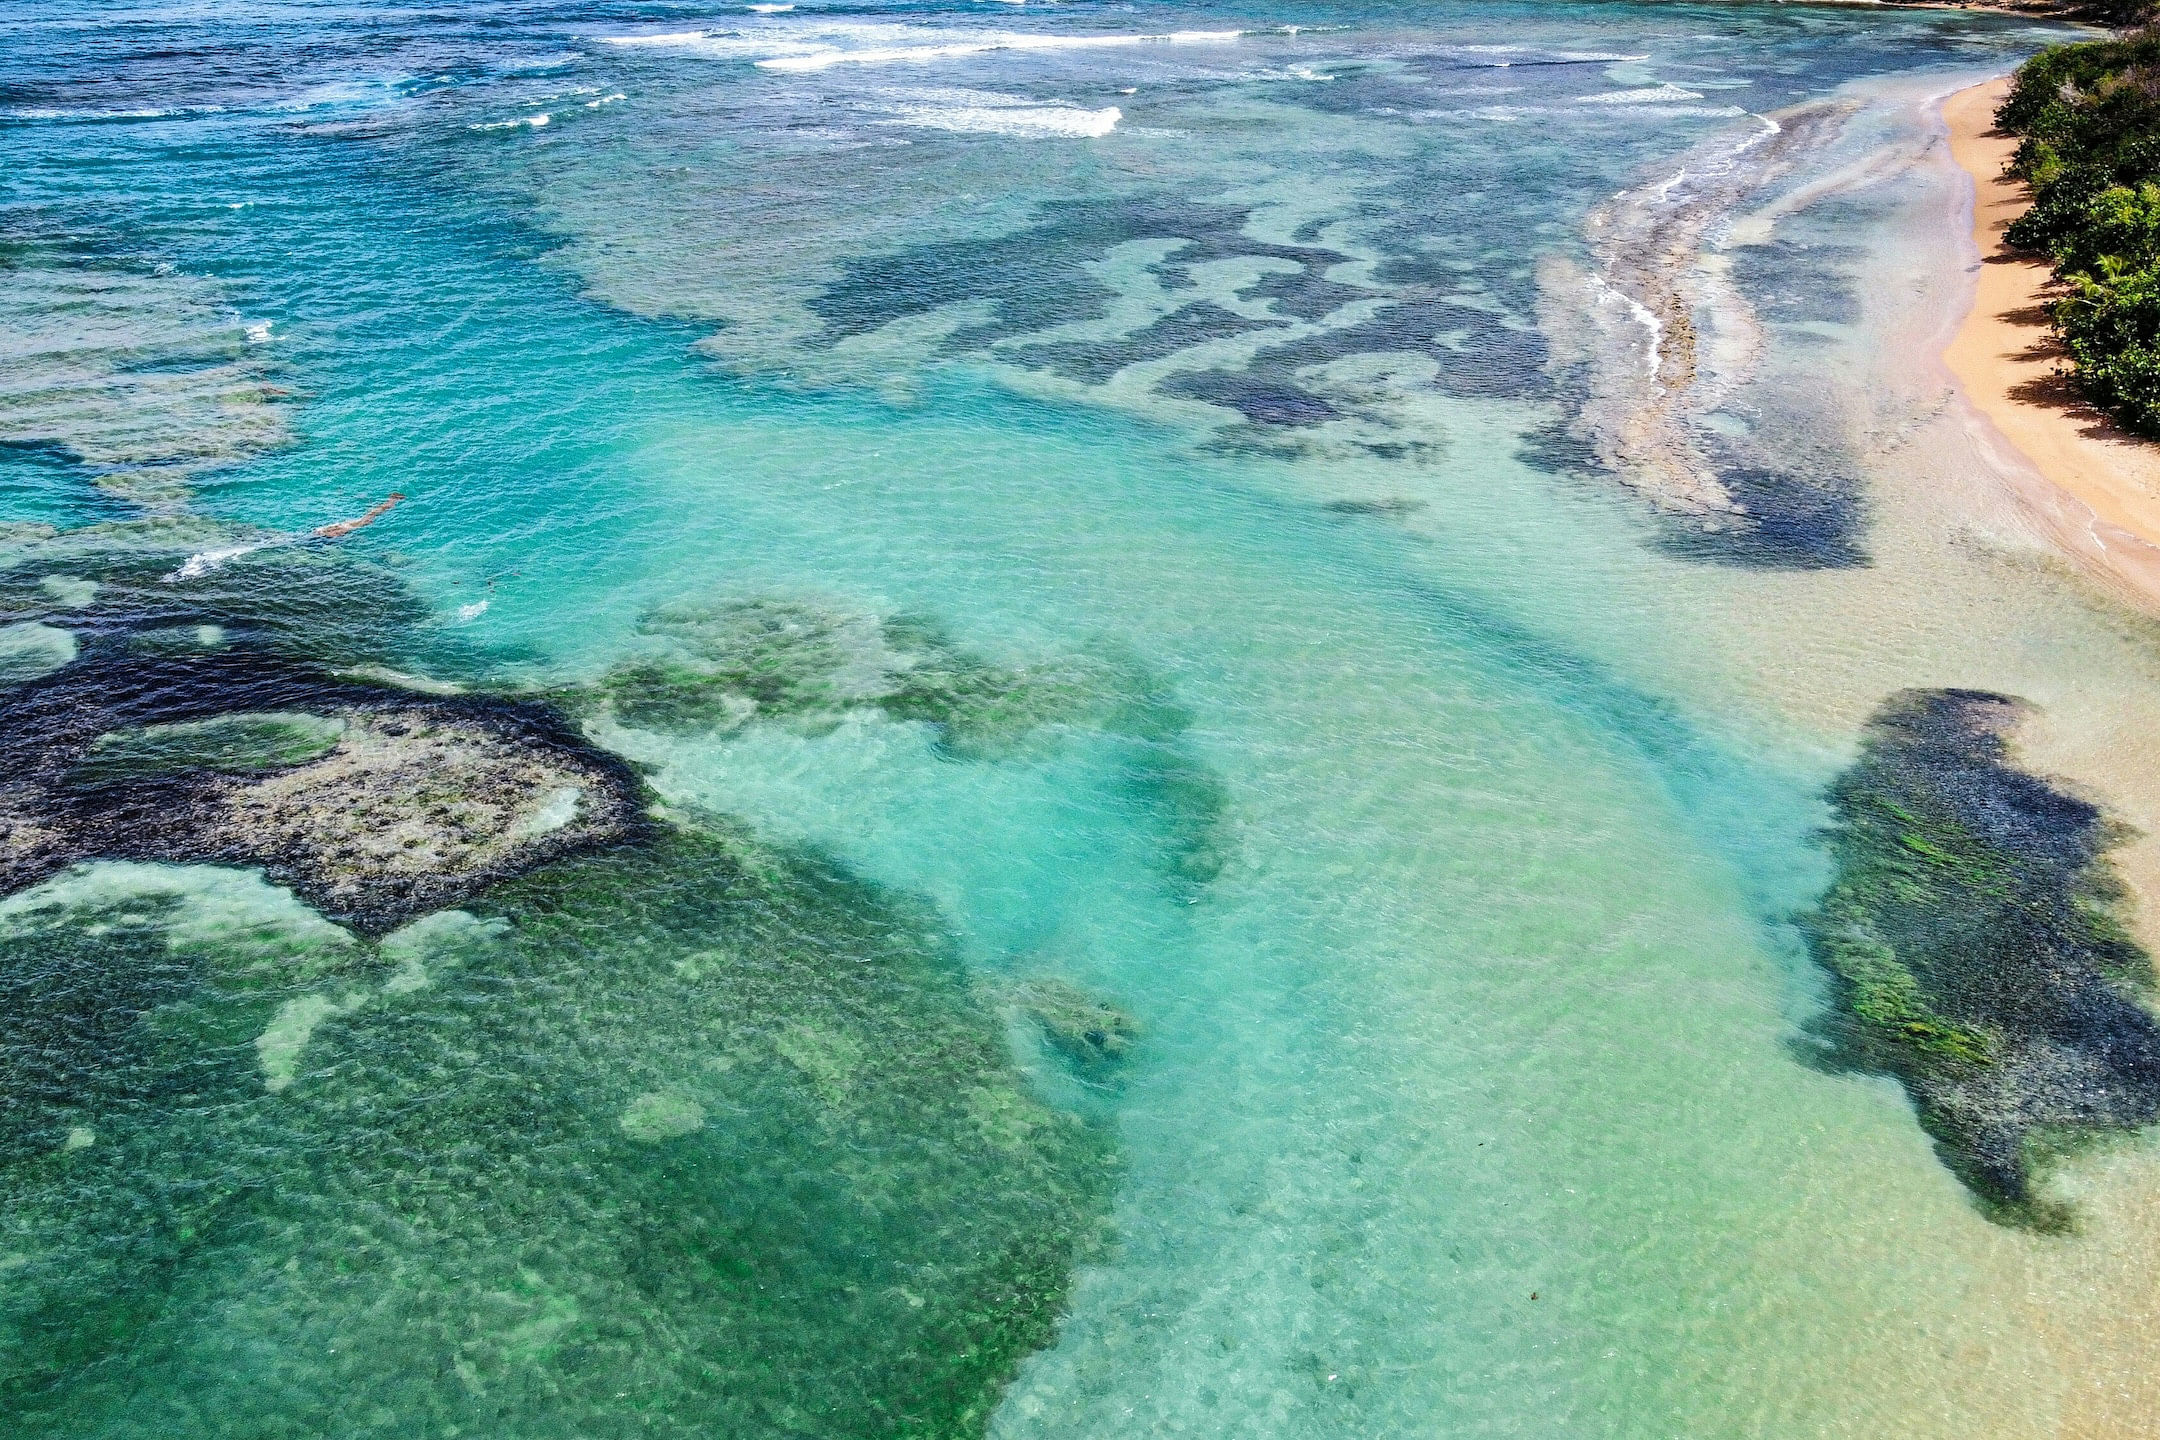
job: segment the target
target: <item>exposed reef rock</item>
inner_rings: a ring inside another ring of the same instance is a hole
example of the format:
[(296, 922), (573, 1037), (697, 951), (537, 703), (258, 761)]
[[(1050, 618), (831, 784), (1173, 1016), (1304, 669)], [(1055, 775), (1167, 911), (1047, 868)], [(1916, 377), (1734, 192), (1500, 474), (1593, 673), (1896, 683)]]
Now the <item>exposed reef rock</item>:
[(1615, 478), (1654, 505), (1664, 521), (1669, 548), (1692, 558), (1768, 568), (1821, 568), (1861, 564), (1859, 485), (1833, 460), (1772, 466), (1767, 448), (1751, 438), (1762, 407), (1748, 387), (1758, 378), (1765, 348), (1764, 323), (1736, 280), (1737, 218), (1752, 208), (1751, 225), (1766, 230), (1780, 203), (1775, 187), (1803, 158), (1833, 142), (1853, 107), (1814, 101), (1714, 136), (1688, 153), (1676, 169), (1619, 194), (1592, 212), (1586, 223), (1587, 267), (1555, 254), (1540, 262), (1541, 325), (1551, 345), (1550, 366), (1578, 402), (1566, 435), (1581, 449), (1569, 464), (1552, 436), (1532, 446), (1532, 458), (1564, 470), (1587, 469)]
[(1909, 691), (1892, 698), (1870, 723), (1860, 760), (1832, 786), (1836, 881), (1808, 926), (1813, 948), (1837, 979), (1839, 1008), (1822, 1023), (1839, 1064), (1900, 1078), (1945, 1161), (1999, 1218), (2046, 1228), (2066, 1223), (2067, 1215), (2035, 1190), (2036, 1173), (2050, 1151), (2101, 1132), (2144, 1126), (2160, 1115), (2160, 1025), (2144, 1002), (2154, 984), (2151, 962), (2115, 919), (2120, 893), (2104, 854), (2119, 834), (2095, 807), (2011, 766), (2004, 741), (2018, 714), (2018, 702), (1982, 691)]
[(259, 866), (339, 922), (382, 931), (552, 858), (630, 838), (640, 828), (638, 783), (626, 764), (586, 743), (543, 706), (482, 697), (428, 697), (337, 676), (289, 652), (306, 617), (280, 614), (314, 580), (335, 596), (342, 565), (304, 557), (234, 563), (234, 574), (183, 589), (144, 578), (172, 555), (126, 542), (100, 550), (75, 540), (69, 559), (99, 567), (93, 590), (28, 583), (27, 565), (0, 574), (0, 602), (47, 611), (9, 629), (38, 632), (0, 692), (0, 745), (12, 762), (0, 789), (0, 894), (38, 882), (70, 863), (98, 858)]

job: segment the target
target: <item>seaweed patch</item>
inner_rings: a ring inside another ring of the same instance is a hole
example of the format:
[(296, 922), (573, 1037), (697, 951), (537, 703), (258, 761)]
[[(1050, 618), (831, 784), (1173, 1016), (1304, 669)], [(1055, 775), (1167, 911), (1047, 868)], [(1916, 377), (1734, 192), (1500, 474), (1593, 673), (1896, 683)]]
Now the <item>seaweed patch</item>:
[[(39, 658), (0, 686), (0, 892), (0, 1116), (0, 1407), (23, 1436), (107, 1433), (129, 1416), (232, 1433), (348, 1430), (355, 1384), (373, 1397), (368, 1426), (485, 1432), (506, 1413), (549, 1414), (569, 1433), (597, 1433), (632, 1411), (647, 1434), (981, 1435), (1015, 1365), (1052, 1336), (1075, 1266), (1102, 1242), (1117, 1171), (1107, 1131), (1036, 1096), (928, 904), (863, 882), (811, 851), (765, 844), (719, 816), (650, 812), (638, 776), (544, 705), (446, 685), (391, 680), (428, 651), (409, 599), (379, 569), (294, 548), (247, 555), (189, 585), (161, 585), (176, 556), (232, 536), (184, 523), (14, 535), (0, 561), (0, 602)], [(866, 697), (939, 724), (951, 745), (995, 744), (1077, 704), (1128, 736), (1175, 735), (1186, 717), (1142, 684), (1076, 691), (966, 655), (923, 621), (748, 612), (658, 611), (649, 627), (748, 704), (801, 717)], [(1115, 1060), (1129, 1023), (1048, 1007), (1061, 1036)], [(318, 631), (310, 617), (343, 596), (355, 610)], [(898, 672), (858, 664), (865, 653), (908, 659)]]
[[(506, 1411), (554, 1416), (566, 1433), (603, 1433), (630, 1402), (644, 1432), (668, 1436), (805, 1434), (980, 1436), (1015, 1365), (1052, 1335), (1074, 1267), (1101, 1243), (1116, 1172), (1106, 1132), (1035, 1098), (928, 907), (710, 817), (671, 814), (650, 844), (560, 860), (372, 946), (332, 932), (255, 878), (199, 868), (93, 899), (65, 877), (0, 919), (10, 963), (0, 969), (1, 1199), (13, 1265), (0, 1286), (0, 1401), (23, 1436), (97, 1433), (134, 1410), (235, 1433), (339, 1430), (355, 1384), (369, 1392), (377, 1422), (487, 1431)], [(1061, 1038), (1114, 1059), (1127, 1023), (1046, 992), (1041, 1005)], [(335, 1354), (336, 1364), (233, 1367), (235, 1345), (275, 1356)], [(206, 933), (213, 915), (266, 951), (260, 964), (234, 967), (231, 936)], [(172, 887), (184, 878), (214, 898), (206, 907)]]
[(1831, 788), (1836, 881), (1806, 925), (1812, 948), (1836, 979), (1837, 1006), (1820, 1024), (1835, 1064), (1899, 1078), (1946, 1162), (1998, 1219), (2043, 1228), (2061, 1227), (2070, 1217), (2035, 1186), (2047, 1154), (2079, 1140), (2145, 1125), (2160, 1117), (2160, 1026), (2145, 1002), (2153, 983), (2152, 963), (2115, 918), (2123, 899), (2105, 854), (2120, 835), (2097, 808), (2011, 765), (2005, 741), (2019, 713), (2018, 701), (1975, 690), (1904, 691), (1887, 702), (1868, 725), (1860, 759)]

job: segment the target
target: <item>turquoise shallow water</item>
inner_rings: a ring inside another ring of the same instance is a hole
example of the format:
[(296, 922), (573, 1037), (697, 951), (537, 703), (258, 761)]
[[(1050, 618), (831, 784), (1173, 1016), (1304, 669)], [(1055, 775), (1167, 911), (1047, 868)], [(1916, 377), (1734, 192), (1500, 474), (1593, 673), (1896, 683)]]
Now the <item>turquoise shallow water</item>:
[[(731, 859), (533, 881), (496, 905), (523, 949), (475, 952), (411, 1015), (326, 979), (320, 1028), (272, 1072), (263, 1001), (200, 1043), (233, 1059), (217, 1113), (154, 1113), (89, 1185), (101, 1196), (161, 1194), (166, 1171), (265, 1208), (65, 1286), (126, 1206), (57, 1207), (47, 1151), (22, 1160), (7, 1254), (9, 1381), (28, 1435), (349, 1433), (1217, 1435), (1964, 1433), (1955, 1398), (1980, 1373), (2000, 1406), (2030, 1358), (1971, 1346), (2009, 1320), (1997, 1249), (1890, 1087), (1810, 1069), (1795, 1039), (1820, 986), (1788, 923), (1824, 883), (1819, 790), (1850, 738), (1705, 679), (1669, 567), (1834, 567), (1871, 546), (1864, 485), (1794, 523), (1835, 541), (1673, 558), (1679, 532), (1555, 432), (1589, 384), (1553, 360), (1547, 255), (1583, 260), (1585, 217), (1619, 191), (1803, 101), (1854, 95), (1855, 129), (1778, 180), (1795, 188), (1883, 142), (1872, 96), (2006, 67), (2045, 33), (2000, 19), (1684, 6), (727, 7), (528, 4), (425, 8), (27, 6), (10, 15), (0, 114), (13, 325), (66, 343), (12, 346), (3, 518), (80, 525), (163, 508), (292, 531), (407, 499), (352, 541), (431, 613), (414, 652), (507, 686), (567, 687), (652, 648), (655, 606), (776, 599), (847, 625), (909, 614), (1008, 667), (1089, 663), (1144, 677), (1146, 724), (1068, 722), (980, 751), (872, 706), (810, 724), (588, 725), (669, 803), (721, 815), (805, 869), (757, 919), (659, 904), (691, 872), (728, 890)], [(1096, 1207), (1106, 1235), (1029, 1269), (1066, 1308), (969, 1380), (924, 1380), (897, 1411), (878, 1387), (964, 1344), (814, 1276), (882, 1243), (935, 1277)], [(1857, 252), (1898, 202), (1878, 189), (1742, 279), (1781, 362), (1859, 329)], [(983, 1134), (1067, 1136), (984, 1191), (957, 1180), (1018, 1150), (909, 1161), (919, 1057), (878, 1037), (965, 1034)], [(1138, 1037), (1114, 1079), (1075, 1070), (987, 994), (1048, 975), (1120, 1006)], [(887, 908), (918, 918), (925, 979), (887, 1012), (828, 996)], [(1860, 473), (1812, 412), (1753, 397), (1751, 459), (1793, 474)], [(699, 992), (692, 931), (802, 977), (749, 994)], [(695, 1161), (590, 1140), (702, 1095)], [(479, 1094), (503, 1068), (564, 1097), (545, 1123)], [(203, 920), (171, 945), (224, 975), (244, 943)], [(758, 1228), (835, 1174), (862, 1203)], [(706, 1277), (771, 1261), (755, 1292)], [(291, 910), (251, 890), (216, 916)]]

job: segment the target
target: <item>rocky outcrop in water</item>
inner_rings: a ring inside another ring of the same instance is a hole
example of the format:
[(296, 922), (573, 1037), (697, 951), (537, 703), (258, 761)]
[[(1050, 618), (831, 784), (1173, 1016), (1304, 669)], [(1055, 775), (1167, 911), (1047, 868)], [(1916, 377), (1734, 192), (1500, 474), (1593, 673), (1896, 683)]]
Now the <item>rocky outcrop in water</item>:
[[(100, 554), (77, 545), (57, 556), (86, 575), (34, 576), (20, 565), (0, 579), (12, 633), (63, 637), (66, 643), (17, 644), (11, 682), (0, 688), (0, 746), (12, 763), (0, 786), (0, 893), (18, 890), (80, 860), (115, 859), (256, 866), (335, 920), (379, 932), (554, 858), (626, 840), (642, 825), (635, 774), (539, 706), (483, 697), (425, 696), (343, 677), (282, 647), (267, 604), (248, 623), (215, 624), (217, 586), (199, 596), (149, 579), (137, 553), (125, 546)], [(240, 580), (259, 580), (258, 603), (278, 597), (277, 573), (294, 563), (281, 555), (242, 568)], [(301, 575), (337, 569), (300, 562)]]
[(1839, 1007), (1823, 1024), (1839, 1064), (1895, 1076), (1905, 1085), (1945, 1161), (2000, 1219), (2047, 1228), (2067, 1223), (2068, 1215), (2038, 1192), (2034, 1182), (2049, 1153), (2083, 1138), (2160, 1119), (2160, 1025), (2146, 1003), (2154, 982), (2151, 962), (2115, 918), (2121, 897), (2105, 855), (2119, 834), (2097, 808), (2012, 765), (2006, 743), (2020, 707), (2007, 697), (1972, 690), (1910, 691), (1891, 698), (1870, 723), (1860, 759), (1831, 788), (1837, 879), (1808, 926), (1814, 951), (1836, 976)]

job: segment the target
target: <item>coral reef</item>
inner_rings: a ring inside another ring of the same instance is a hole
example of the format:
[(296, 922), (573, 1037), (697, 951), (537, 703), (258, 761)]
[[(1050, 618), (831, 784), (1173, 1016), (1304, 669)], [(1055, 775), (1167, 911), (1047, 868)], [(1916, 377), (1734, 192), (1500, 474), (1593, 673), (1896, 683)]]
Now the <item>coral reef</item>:
[[(430, 697), (337, 676), (301, 654), (335, 641), (311, 626), (326, 599), (355, 595), (368, 567), (296, 550), (249, 557), (184, 588), (151, 577), (172, 567), (174, 528), (152, 524), (30, 539), (17, 563), (0, 571), (0, 602), (29, 617), (7, 629), (34, 633), (0, 698), (0, 739), (14, 763), (0, 790), (0, 891), (23, 888), (69, 864), (95, 858), (256, 865), (337, 919), (379, 932), (557, 855), (623, 840), (641, 825), (636, 779), (622, 762), (588, 745), (542, 707), (482, 697)], [(422, 611), (378, 596), (357, 613), (391, 623)], [(54, 587), (46, 564), (68, 562), (70, 584)], [(380, 631), (360, 653), (383, 653)]]
[(1014, 667), (995, 663), (958, 646), (934, 621), (907, 615), (886, 618), (786, 599), (754, 597), (666, 604), (646, 614), (639, 628), (656, 643), (654, 654), (612, 667), (592, 695), (565, 694), (567, 705), (601, 703), (625, 725), (674, 733), (727, 732), (758, 719), (827, 728), (850, 709), (873, 708), (899, 719), (935, 725), (947, 750), (973, 756), (1001, 753), (1041, 726), (1085, 720), (1129, 701), (1133, 668), (1103, 657), (1076, 657), (1061, 663)]
[(1814, 951), (1838, 979), (1839, 1008), (1822, 1023), (1838, 1064), (1896, 1076), (1907, 1087), (1944, 1160), (2000, 1219), (2046, 1228), (2067, 1223), (2067, 1214), (2035, 1188), (2036, 1173), (2050, 1151), (2094, 1134), (2145, 1125), (2160, 1115), (2160, 1026), (2143, 1000), (2153, 986), (2152, 965), (2113, 917), (2120, 895), (2104, 856), (2117, 834), (2096, 808), (2009, 764), (2005, 740), (2018, 713), (2016, 701), (1979, 691), (1909, 691), (1892, 698), (1870, 722), (1860, 760), (1833, 785), (1835, 883), (1807, 925)]
[(1013, 989), (1013, 1005), (1038, 1026), (1046, 1042), (1074, 1065), (1084, 1078), (1100, 1079), (1124, 1061), (1138, 1037), (1138, 1023), (1126, 1012), (1092, 997), (1069, 982), (1053, 977), (1038, 977), (1021, 983)]
[[(418, 607), (373, 566), (296, 546), (242, 554), (230, 533), (180, 521), (0, 537), (0, 606), (34, 659), (0, 680), (0, 990), (0, 1406), (12, 1435), (484, 1433), (515, 1412), (530, 1434), (980, 1436), (1015, 1365), (1052, 1335), (1074, 1267), (1101, 1241), (1116, 1173), (1106, 1132), (1032, 1095), (992, 1003), (971, 984), (930, 908), (711, 816), (652, 813), (636, 775), (540, 703), (485, 694), (479, 671), (430, 654)], [(650, 631), (700, 666), (699, 692), (799, 721), (867, 700), (940, 726), (950, 745), (993, 745), (1067, 713), (1083, 690), (973, 660), (914, 622), (822, 619), (754, 603), (737, 612), (659, 611)], [(1131, 686), (1085, 705), (1130, 730), (1176, 735), (1183, 715)], [(1128, 1031), (1042, 992), (1043, 1021), (1109, 1057)], [(177, 583), (178, 560), (214, 549), (230, 557)]]
[[(627, 1414), (650, 1435), (980, 1435), (1014, 1365), (1051, 1335), (1073, 1267), (1099, 1242), (1116, 1173), (1104, 1134), (1030, 1096), (997, 1026), (924, 906), (708, 818), (676, 815), (647, 844), (563, 860), (496, 887), (454, 921), (431, 916), (373, 946), (326, 929), (257, 880), (221, 871), (116, 866), (66, 875), (0, 908), (11, 964), (0, 972), (0, 1143), (13, 1163), (0, 1169), (0, 1400), (22, 1436), (165, 1433), (212, 1418), (225, 1434), (484, 1432), (507, 1407), (547, 1437), (617, 1433)], [(257, 939), (242, 964), (217, 923)], [(349, 1413), (353, 1384), (372, 1396), (367, 1414)], [(403, 982), (421, 956), (429, 983)]]

